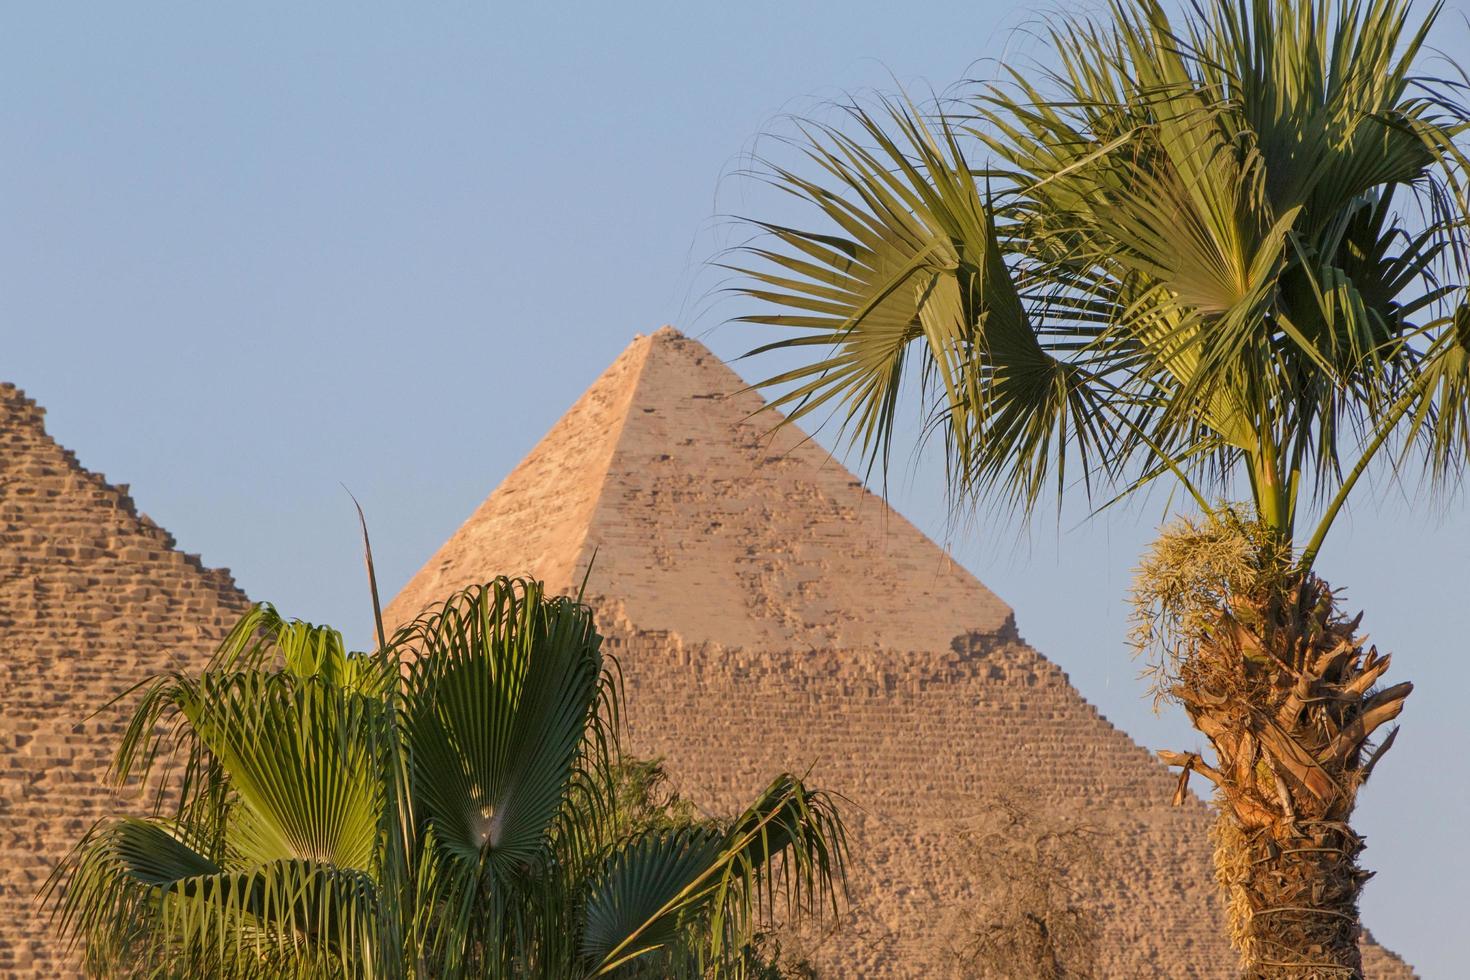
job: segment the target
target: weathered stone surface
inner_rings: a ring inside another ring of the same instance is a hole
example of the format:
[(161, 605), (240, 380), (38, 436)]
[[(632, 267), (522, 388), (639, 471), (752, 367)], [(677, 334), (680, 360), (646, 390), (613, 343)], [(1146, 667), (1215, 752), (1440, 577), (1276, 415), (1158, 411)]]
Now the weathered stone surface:
[[(988, 799), (1004, 796), (1099, 833), (1108, 869), (1079, 883), (1104, 925), (1099, 959), (1105, 977), (1230, 977), (1236, 974), (1211, 879), (1207, 807), (1196, 799), (1172, 808), (1174, 776), (1082, 699), (1061, 671), (1022, 641), (1006, 605), (818, 448), (791, 429), (769, 436), (771, 417), (749, 418), (762, 402), (705, 347), (667, 328), (635, 341), (390, 604), (385, 618), (399, 624), (455, 588), (499, 573), (536, 575), (558, 591), (578, 588), (595, 554), (587, 590), (624, 673), (631, 751), (664, 757), (686, 795), (716, 810), (734, 809), (778, 770), (811, 771), (812, 782), (847, 795), (854, 856), (853, 913), (811, 952), (824, 977), (942, 977), (956, 975), (948, 950), (971, 899), (965, 839)], [(1366, 943), (1370, 978), (1413, 976), (1397, 958)]]
[(624, 604), (629, 619), (641, 627), (674, 630), (687, 642), (708, 640), (740, 647), (944, 650), (966, 630), (999, 630), (1012, 615), (1008, 607), (899, 515), (887, 510), (854, 476), (794, 429), (768, 435), (769, 417), (745, 421), (763, 402), (705, 348), (666, 329), (632, 344), (391, 603), (391, 615), (402, 619), (484, 571), (487, 557), (509, 572), (535, 575), (556, 590), (576, 590), (596, 554), (589, 588)]
[(248, 603), (225, 570), (204, 569), (197, 557), (179, 553), (172, 538), (136, 510), (125, 485), (114, 486), (83, 468), (44, 432), (43, 411), (12, 386), (0, 383), (0, 633), (6, 654), (0, 662), (0, 978), (48, 978), (76, 974), (76, 966), (61, 950), (37, 902), (37, 892), (55, 864), (95, 821), (123, 806), (104, 778), (127, 715), (117, 709), (90, 717), (112, 699), (151, 675), (174, 668), (199, 668)]

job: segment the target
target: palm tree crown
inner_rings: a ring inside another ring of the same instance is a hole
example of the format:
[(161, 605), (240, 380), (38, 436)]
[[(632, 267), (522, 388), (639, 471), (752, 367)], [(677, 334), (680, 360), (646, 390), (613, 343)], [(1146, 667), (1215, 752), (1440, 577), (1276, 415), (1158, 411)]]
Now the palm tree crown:
[(755, 222), (771, 239), (746, 249), (741, 292), (772, 307), (741, 319), (800, 330), (761, 349), (818, 347), (828, 352), (765, 383), (786, 386), (775, 402), (796, 418), (826, 408), (869, 460), (886, 464), (907, 360), (917, 359), (929, 426), (944, 436), (953, 485), (965, 497), (994, 497), (1028, 509), (1077, 464), (1085, 480), (1127, 493), (1167, 474), (1182, 480), (1202, 506), (1243, 472), (1259, 517), (1291, 543), (1303, 495), (1321, 504), (1318, 525), (1301, 540), (1309, 567), (1333, 518), (1368, 463), (1388, 445), (1419, 446), (1432, 477), (1450, 476), (1463, 464), (1470, 423), (1470, 311), (1466, 307), (1466, 159), (1458, 145), (1470, 116), (1453, 98), (1462, 86), (1418, 73), (1434, 11), (1413, 27), (1405, 0), (1207, 0), (1177, 30), (1156, 0), (1114, 3), (1105, 22), (1065, 21), (1049, 31), (1056, 66), (1035, 83), (1014, 69), (959, 108), (928, 118), (906, 103), (885, 101), (879, 114), (852, 108), (858, 133), (808, 124), (801, 145), (822, 178), (774, 166), (773, 183), (814, 205), (832, 227), (808, 230)]

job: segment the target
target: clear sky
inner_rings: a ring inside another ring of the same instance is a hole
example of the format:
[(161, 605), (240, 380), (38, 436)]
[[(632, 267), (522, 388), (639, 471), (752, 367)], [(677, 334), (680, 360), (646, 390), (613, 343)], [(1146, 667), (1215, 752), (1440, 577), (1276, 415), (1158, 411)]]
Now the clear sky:
[[(368, 508), (385, 593), (401, 586), (635, 334), (670, 321), (730, 359), (753, 346), (704, 263), (739, 235), (722, 214), (791, 215), (769, 192), (739, 176), (759, 133), (782, 129), (783, 112), (818, 113), (845, 92), (904, 85), (924, 96), (1037, 50), (1012, 4), (937, 0), (912, 13), (872, 0), (722, 4), (257, 3), (4, 4), (0, 23), (0, 373), (46, 405), (51, 431), (88, 466), (132, 487), (140, 506), (209, 564), (230, 567), (249, 594), (367, 641), (367, 601), (347, 484)], [(1361, 496), (1320, 565), (1368, 614), (1364, 627), (1396, 654), (1395, 676), (1416, 681), (1398, 743), (1365, 792), (1359, 824), (1369, 837), (1365, 922), (1430, 978), (1462, 977), (1470, 963), (1463, 883), (1470, 878), (1470, 787), (1463, 668), (1470, 627), (1470, 510), (1463, 497), (1433, 507), (1381, 482), (1377, 496)], [(957, 557), (1016, 608), (1020, 628), (1111, 719), (1151, 747), (1193, 748), (1199, 740), (1178, 715), (1154, 716), (1126, 651), (1123, 601), (1134, 562), (1166, 508), (1164, 499), (1083, 525), (1081, 510), (1023, 528), (980, 525), (947, 537)], [(947, 536), (939, 473), (926, 461), (898, 473), (891, 495), (898, 508), (937, 537)], [(1438, 37), (1442, 49), (1467, 51), (1464, 20), (1454, 11)], [(746, 361), (736, 368), (753, 380), (772, 366)]]

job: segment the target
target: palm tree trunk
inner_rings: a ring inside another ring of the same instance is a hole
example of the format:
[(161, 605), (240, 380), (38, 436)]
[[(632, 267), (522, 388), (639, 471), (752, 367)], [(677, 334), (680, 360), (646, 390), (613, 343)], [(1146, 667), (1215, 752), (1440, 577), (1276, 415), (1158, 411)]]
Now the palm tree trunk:
[(1361, 885), (1370, 875), (1359, 869), (1356, 858), (1363, 842), (1346, 825), (1320, 822), (1292, 827), (1284, 840), (1270, 827), (1246, 832), (1235, 815), (1222, 806), (1214, 831), (1216, 874), (1228, 897), (1233, 938), (1243, 953), (1244, 976), (1249, 980), (1276, 980), (1280, 978), (1361, 978), (1357, 901)]
[(1216, 784), (1218, 816), (1214, 833), (1216, 876), (1227, 897), (1232, 941), (1240, 952), (1246, 980), (1302, 980), (1360, 978), (1358, 896), (1370, 874), (1357, 865), (1364, 841), (1349, 826), (1358, 790), (1393, 740), (1396, 730), (1369, 752), (1370, 736), (1400, 713), (1412, 686), (1405, 682), (1379, 691), (1374, 687), (1390, 665), (1356, 633), (1361, 616), (1351, 620), (1339, 615), (1331, 588), (1311, 574), (1275, 596), (1233, 596), (1209, 632), (1209, 639), (1183, 666), (1173, 692), (1216, 751), (1215, 767), (1194, 754), (1160, 753), (1165, 762), (1182, 767), (1179, 799), (1190, 772), (1199, 772)]

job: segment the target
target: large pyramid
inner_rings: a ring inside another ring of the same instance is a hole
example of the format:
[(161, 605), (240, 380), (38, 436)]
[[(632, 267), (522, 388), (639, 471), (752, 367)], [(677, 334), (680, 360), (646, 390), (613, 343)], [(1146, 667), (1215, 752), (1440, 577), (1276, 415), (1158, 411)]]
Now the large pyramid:
[(137, 511), (124, 486), (114, 486), (83, 468), (45, 433), (42, 411), (13, 386), (0, 383), (0, 630), (5, 652), (0, 664), (0, 978), (51, 978), (78, 973), (61, 952), (35, 897), (54, 865), (98, 818), (118, 811), (120, 803), (103, 778), (126, 717), (119, 710), (89, 717), (113, 698), (153, 673), (201, 665), (247, 604), (226, 571), (205, 569), (196, 557), (178, 552), (170, 536)]
[[(715, 810), (735, 808), (778, 770), (811, 771), (814, 783), (847, 795), (853, 858), (851, 915), (807, 952), (823, 978), (963, 976), (953, 957), (975, 899), (975, 836), (1001, 800), (1018, 801), (1054, 826), (1085, 827), (1106, 860), (1075, 882), (1103, 927), (1096, 951), (1102, 977), (1232, 977), (1236, 972), (1210, 876), (1207, 808), (1195, 798), (1173, 808), (1174, 776), (1082, 699), (1061, 671), (1022, 641), (1008, 606), (792, 428), (770, 436), (771, 416), (750, 419), (761, 399), (702, 345), (666, 328), (631, 345), (397, 596), (386, 612), (391, 627), (457, 587), (498, 574), (531, 574), (559, 591), (577, 589), (596, 552), (587, 590), (624, 673), (631, 750), (664, 758), (686, 795)], [(1368, 977), (1412, 977), (1399, 959), (1365, 942)]]

